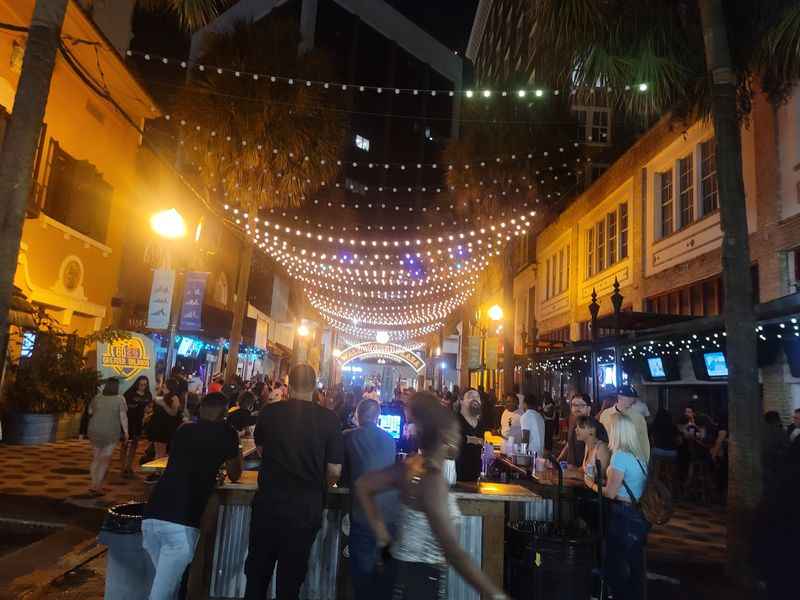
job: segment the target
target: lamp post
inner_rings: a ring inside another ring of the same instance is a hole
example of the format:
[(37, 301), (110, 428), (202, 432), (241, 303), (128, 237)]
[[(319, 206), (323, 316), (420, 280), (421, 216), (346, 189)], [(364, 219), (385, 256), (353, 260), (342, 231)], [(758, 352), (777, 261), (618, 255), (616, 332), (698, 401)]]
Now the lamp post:
[[(481, 336), (481, 386), (486, 390), (486, 342), (487, 338), (488, 324), (479, 324)], [(503, 308), (496, 304), (488, 308), (487, 315), (492, 322), (496, 322), (502, 320), (503, 316)]]
[[(169, 241), (176, 241), (186, 236), (186, 227), (184, 219), (176, 209), (172, 208), (153, 214), (150, 219), (151, 229), (162, 238)], [(175, 361), (175, 340), (180, 310), (180, 302), (182, 293), (183, 283), (180, 271), (176, 270), (175, 285), (170, 313), (168, 345), (165, 366), (165, 377), (168, 377)]]
[(594, 288), (591, 295), (591, 301), (589, 308), (591, 319), (591, 370), (593, 394), (593, 399), (595, 402), (599, 401), (599, 386), (597, 368), (597, 319), (599, 311), (599, 304), (597, 301), (597, 294)]

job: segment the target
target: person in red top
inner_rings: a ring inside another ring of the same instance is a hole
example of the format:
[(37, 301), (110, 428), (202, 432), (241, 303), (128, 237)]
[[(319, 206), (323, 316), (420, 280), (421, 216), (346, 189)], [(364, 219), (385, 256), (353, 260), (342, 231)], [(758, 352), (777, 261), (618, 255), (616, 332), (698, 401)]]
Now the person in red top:
[(223, 382), (222, 378), (220, 374), (215, 374), (212, 378), (212, 382), (209, 386), (208, 393), (218, 393), (222, 391), (223, 386)]

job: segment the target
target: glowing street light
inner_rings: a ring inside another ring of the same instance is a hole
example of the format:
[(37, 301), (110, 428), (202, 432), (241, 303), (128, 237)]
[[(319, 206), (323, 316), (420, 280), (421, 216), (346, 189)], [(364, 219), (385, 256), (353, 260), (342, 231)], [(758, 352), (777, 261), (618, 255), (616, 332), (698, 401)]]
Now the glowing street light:
[(298, 336), (302, 338), (308, 337), (310, 335), (310, 331), (308, 327), (304, 324), (302, 324), (298, 326), (297, 331)]
[(499, 305), (495, 304), (489, 308), (488, 313), (489, 318), (493, 321), (500, 321), (503, 317), (503, 310)]
[(338, 358), (340, 357), (342, 353), (340, 349), (337, 348), (332, 351), (332, 354), (334, 358)]
[(385, 344), (389, 342), (389, 336), (388, 332), (384, 331), (378, 331), (376, 335), (376, 341), (381, 344)]
[(176, 209), (172, 208), (170, 209), (158, 212), (152, 215), (150, 219), (150, 225), (154, 232), (165, 239), (177, 239), (186, 236), (186, 225), (184, 219)]

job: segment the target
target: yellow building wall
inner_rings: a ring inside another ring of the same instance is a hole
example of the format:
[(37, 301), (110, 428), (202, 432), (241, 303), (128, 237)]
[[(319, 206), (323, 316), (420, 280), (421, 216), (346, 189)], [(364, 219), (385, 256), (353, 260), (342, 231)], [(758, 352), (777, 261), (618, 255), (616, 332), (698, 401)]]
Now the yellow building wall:
[[(34, 303), (45, 307), (66, 329), (84, 334), (111, 323), (111, 298), (116, 294), (124, 239), (132, 228), (148, 227), (147, 223), (131, 217), (130, 206), (135, 195), (136, 154), (139, 143), (139, 133), (113, 106), (89, 88), (59, 55), (56, 62), (45, 115), (46, 133), (43, 156), (38, 175), (38, 184), (45, 185), (47, 151), (51, 140), (57, 140), (63, 150), (76, 159), (90, 161), (113, 189), (106, 238), (102, 240), (93, 240), (41, 213), (38, 218), (26, 219), (15, 283)], [(119, 58), (111, 48), (100, 47), (99, 51), (112, 96), (124, 99), (124, 109), (140, 125), (144, 116), (152, 116), (152, 103), (126, 72)], [(14, 43), (24, 42), (24, 36), (2, 35), (0, 39), (0, 104), (9, 112), (13, 111), (14, 95), (19, 77), (18, 69), (12, 66), (20, 50)], [(64, 34), (105, 44), (103, 40), (80, 10), (70, 2), (64, 27)], [(29, 25), (33, 0), (0, 1), (0, 21)], [(88, 64), (85, 52), (79, 56), (82, 64)]]

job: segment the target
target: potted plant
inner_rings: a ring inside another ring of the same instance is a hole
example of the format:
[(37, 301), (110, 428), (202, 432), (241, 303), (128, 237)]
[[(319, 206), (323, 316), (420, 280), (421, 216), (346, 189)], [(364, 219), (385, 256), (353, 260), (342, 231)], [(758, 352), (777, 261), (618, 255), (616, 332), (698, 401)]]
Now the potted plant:
[(80, 429), (81, 418), (88, 403), (97, 392), (100, 382), (99, 372), (87, 360), (84, 348), (97, 341), (122, 337), (121, 333), (111, 330), (104, 330), (86, 337), (59, 332), (54, 326), (47, 326), (35, 332), (35, 342), (28, 356), (20, 355), (19, 360), (9, 366), (5, 391), (7, 412), (5, 441), (9, 443), (26, 444), (39, 444), (77, 437)]

